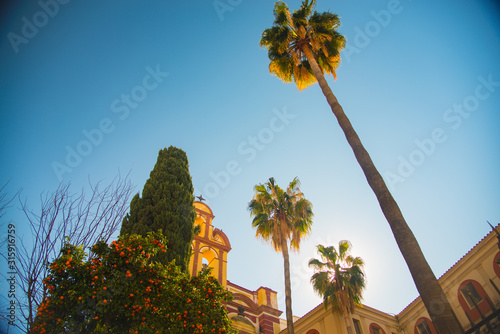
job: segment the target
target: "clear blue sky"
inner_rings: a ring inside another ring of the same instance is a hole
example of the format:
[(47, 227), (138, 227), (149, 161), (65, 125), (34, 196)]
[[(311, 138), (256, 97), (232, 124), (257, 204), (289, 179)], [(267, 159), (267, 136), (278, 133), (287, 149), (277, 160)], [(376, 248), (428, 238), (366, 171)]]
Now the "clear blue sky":
[[(269, 74), (267, 52), (258, 45), (262, 31), (273, 24), (273, 1), (224, 0), (168, 1), (96, 1), (56, 3), (46, 0), (5, 5), (1, 19), (0, 153), (2, 157), (0, 185), (11, 179), (8, 189), (11, 193), (21, 188), (34, 208), (41, 192), (54, 190), (61, 180), (70, 181), (76, 192), (88, 179), (109, 181), (119, 172), (129, 172), (137, 191), (141, 191), (161, 148), (173, 145), (186, 150), (197, 195), (204, 194), (216, 217), (213, 224), (224, 230), (232, 244), (228, 267), (228, 280), (252, 290), (265, 285), (279, 292), (280, 306), (284, 312), (283, 257), (255, 237), (247, 207), (255, 186), (273, 176), (283, 188), (296, 176), (300, 177), (303, 193), (313, 202), (315, 217), (311, 235), (304, 242), (300, 252), (292, 255), (293, 312), (300, 317), (322, 301), (310, 288), (307, 261), (316, 255), (315, 244), (335, 244), (343, 238), (352, 241), (354, 255), (365, 258), (368, 283), (363, 302), (388, 313), (398, 313), (418, 295), (379, 206), (317, 84), (301, 92)], [(498, 108), (500, 104), (500, 12), (494, 1), (375, 1), (319, 0), (317, 10), (338, 13), (348, 45), (336, 80), (327, 79), (393, 193), (437, 277), (441, 275), (490, 230), (486, 222), (500, 223), (500, 141)], [(26, 224), (13, 209), (8, 216), (22, 230)], [(287, 1), (291, 9), (297, 9), (302, 1)]]

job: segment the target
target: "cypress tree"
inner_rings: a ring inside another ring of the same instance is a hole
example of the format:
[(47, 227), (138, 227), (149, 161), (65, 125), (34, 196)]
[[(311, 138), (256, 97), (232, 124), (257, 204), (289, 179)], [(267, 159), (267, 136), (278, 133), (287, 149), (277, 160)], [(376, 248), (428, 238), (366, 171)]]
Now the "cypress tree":
[(131, 201), (130, 212), (123, 220), (120, 235), (129, 234), (139, 234), (145, 237), (148, 232), (161, 230), (167, 240), (167, 252), (159, 254), (156, 260), (165, 264), (175, 260), (176, 265), (180, 266), (182, 271), (187, 271), (191, 252), (191, 245), (194, 233), (194, 223), (196, 216), (193, 204), (194, 200), (192, 180), (189, 171), (189, 165), (186, 153), (181, 149), (171, 146), (167, 148), (160, 150), (157, 161), (142, 191), (142, 197), (137, 193)]

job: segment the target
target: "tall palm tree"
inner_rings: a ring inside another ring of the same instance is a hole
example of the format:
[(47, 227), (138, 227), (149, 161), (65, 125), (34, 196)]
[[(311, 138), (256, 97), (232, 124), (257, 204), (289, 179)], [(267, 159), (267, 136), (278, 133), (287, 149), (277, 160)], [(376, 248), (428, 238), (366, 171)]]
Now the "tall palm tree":
[(252, 225), (256, 230), (256, 236), (270, 242), (275, 250), (282, 253), (284, 260), (285, 298), (287, 325), (287, 330), (289, 334), (294, 334), (290, 279), (289, 244), (291, 249), (298, 250), (300, 245), (301, 239), (309, 233), (312, 225), (312, 205), (304, 196), (299, 188), (300, 182), (296, 176), (290, 183), (285, 191), (276, 184), (274, 178), (270, 178), (265, 184), (259, 184), (254, 187), (255, 194), (248, 207), (253, 217)]
[(340, 62), (340, 51), (345, 45), (345, 38), (335, 30), (341, 25), (338, 16), (329, 12), (319, 13), (313, 10), (316, 0), (304, 0), (300, 8), (291, 14), (286, 4), (281, 1), (275, 3), (274, 12), (275, 20), (273, 26), (263, 32), (260, 45), (267, 48), (270, 61), (269, 71), (286, 82), (294, 82), (300, 90), (314, 83), (318, 82), (353, 152), (378, 200), (383, 213), (388, 222), (426, 308), (431, 318), (441, 334), (461, 332), (460, 326), (443, 291), (425, 258), (415, 237), (406, 222), (397, 204), (339, 103), (327, 83), (324, 74), (332, 74), (335, 78), (335, 72)]
[(349, 319), (349, 314), (353, 313), (355, 305), (361, 305), (362, 292), (365, 287), (365, 278), (363, 270), (364, 262), (362, 258), (350, 256), (351, 243), (345, 239), (339, 242), (338, 250), (333, 246), (325, 247), (321, 245), (316, 246), (322, 259), (310, 259), (309, 266), (314, 268), (316, 272), (311, 278), (311, 282), (315, 291), (323, 297), (325, 308), (331, 303), (332, 309), (341, 313), (344, 317), (348, 333), (352, 333), (351, 321)]

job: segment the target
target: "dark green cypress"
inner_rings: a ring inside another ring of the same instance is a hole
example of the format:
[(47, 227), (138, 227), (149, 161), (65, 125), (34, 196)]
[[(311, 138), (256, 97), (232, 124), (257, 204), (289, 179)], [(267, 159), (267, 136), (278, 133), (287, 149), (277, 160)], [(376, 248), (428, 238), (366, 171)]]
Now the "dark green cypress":
[(194, 223), (196, 216), (193, 204), (194, 200), (192, 180), (189, 171), (189, 165), (186, 153), (181, 149), (171, 146), (169, 148), (160, 150), (157, 161), (144, 187), (141, 198), (138, 192), (131, 201), (130, 212), (123, 220), (120, 235), (129, 234), (138, 234), (145, 236), (148, 232), (161, 230), (167, 239), (167, 252), (159, 254), (156, 260), (166, 264), (173, 260), (183, 271), (187, 271), (191, 252), (191, 245), (193, 238)]

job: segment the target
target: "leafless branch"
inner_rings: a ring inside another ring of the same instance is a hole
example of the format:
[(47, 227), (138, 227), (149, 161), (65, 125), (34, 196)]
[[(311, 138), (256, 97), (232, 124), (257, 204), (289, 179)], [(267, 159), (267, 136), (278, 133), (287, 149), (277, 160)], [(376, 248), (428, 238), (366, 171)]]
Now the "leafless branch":
[[(100, 240), (107, 241), (119, 228), (122, 220), (128, 210), (133, 187), (127, 176), (123, 178), (119, 175), (107, 185), (102, 185), (101, 181), (93, 183), (88, 179), (88, 189), (83, 188), (79, 193), (71, 193), (70, 183), (61, 183), (55, 191), (51, 193), (45, 192), (40, 195), (40, 207), (37, 211), (29, 208), (26, 200), (19, 194), (20, 209), (30, 228), (30, 234), (26, 236), (16, 235), (17, 260), (15, 264), (16, 268), (17, 280), (21, 293), (16, 293), (16, 299), (20, 314), (19, 320), (23, 322), (24, 328), (27, 332), (33, 324), (37, 308), (46, 296), (42, 280), (48, 275), (48, 264), (56, 258), (67, 237), (76, 245), (83, 245), (86, 249)], [(0, 218), (1, 214), (2, 195), (0, 196)]]

